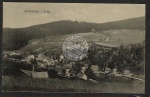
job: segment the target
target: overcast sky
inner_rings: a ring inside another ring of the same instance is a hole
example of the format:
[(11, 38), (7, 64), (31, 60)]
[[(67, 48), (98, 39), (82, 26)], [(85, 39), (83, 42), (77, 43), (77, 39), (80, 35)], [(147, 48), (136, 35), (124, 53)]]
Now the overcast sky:
[[(76, 21), (74, 20), (81, 21), (91, 22), (98, 23), (103, 23), (105, 22), (114, 21), (126, 19), (137, 17), (145, 16), (145, 5), (143, 4), (101, 4), (79, 3), (35, 3), (4, 3), (3, 6), (3, 27), (15, 28), (26, 27), (34, 25), (46, 23), (61, 20), (71, 20)], [(25, 12), (25, 10), (28, 11), (32, 11), (37, 10), (35, 11), (43, 12), (41, 13), (29, 12)], [(45, 11), (44, 10), (49, 11), (46, 13), (42, 13)]]

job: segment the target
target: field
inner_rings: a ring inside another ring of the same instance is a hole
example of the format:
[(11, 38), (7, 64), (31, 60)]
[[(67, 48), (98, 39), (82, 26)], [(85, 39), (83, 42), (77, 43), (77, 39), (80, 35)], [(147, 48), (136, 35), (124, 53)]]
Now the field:
[[(102, 43), (105, 43), (113, 45), (120, 46), (122, 43), (122, 45), (126, 45), (138, 43), (142, 43), (145, 39), (144, 40), (145, 36), (145, 32), (141, 30), (122, 29), (120, 30), (110, 30), (98, 32), (95, 33), (91, 32), (84, 33), (72, 34), (56, 36), (49, 36), (45, 38), (41, 39), (34, 39), (30, 40), (28, 45), (19, 50), (19, 52), (34, 51), (39, 52), (43, 51), (43, 47), (46, 51), (47, 52), (51, 51), (51, 52), (55, 51), (59, 52), (62, 48), (62, 44), (65, 40), (67, 38), (70, 36), (74, 35), (78, 35), (86, 39), (86, 41), (92, 41), (90, 40)], [(107, 41), (108, 36), (109, 38)]]
[(2, 79), (2, 85), (3, 91), (32, 91), (49, 92), (86, 92), (103, 93), (144, 93), (144, 83), (130, 81), (120, 80), (116, 80), (106, 79), (102, 80), (97, 83), (85, 81), (79, 80), (60, 79), (55, 78), (51, 79), (52, 78), (46, 79), (34, 79), (26, 77), (13, 77), (3, 76)]
[(113, 44), (114, 45), (118, 45), (118, 46), (122, 44), (123, 45), (127, 45), (131, 44), (142, 43), (145, 39), (145, 32), (140, 30), (133, 30), (125, 29), (123, 30), (117, 30), (105, 31), (109, 34), (107, 35), (110, 35), (110, 39), (108, 41), (104, 41), (104, 43)]

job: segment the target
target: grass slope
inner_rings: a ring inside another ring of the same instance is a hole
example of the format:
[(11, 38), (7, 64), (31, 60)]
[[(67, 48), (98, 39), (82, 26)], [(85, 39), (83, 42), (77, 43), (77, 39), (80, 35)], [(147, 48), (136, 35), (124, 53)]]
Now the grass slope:
[(99, 92), (106, 93), (144, 93), (144, 83), (140, 83), (128, 82), (122, 81), (116, 82), (118, 81), (112, 82), (111, 80), (105, 81), (101, 81), (97, 83), (90, 82), (79, 80), (60, 79), (50, 79), (52, 78), (46, 79), (35, 79), (24, 77), (23, 79), (22, 77), (20, 78), (11, 77), (3, 76), (2, 81), (3, 91), (32, 91), (49, 92), (88, 92), (101, 93)]
[[(126, 45), (138, 43), (142, 43), (145, 39), (145, 32), (141, 30), (121, 29), (123, 30), (111, 30), (103, 31), (95, 33), (89, 32), (85, 33), (71, 34), (66, 35), (54, 36), (52, 38), (52, 36), (41, 39), (34, 39), (28, 42), (30, 43), (19, 51), (35, 51), (39, 52), (43, 51), (43, 47), (46, 51), (61, 51), (61, 47), (66, 38), (73, 35), (78, 35), (86, 39), (86, 41), (96, 41), (98, 42), (110, 44), (118, 46), (122, 44), (122, 45)], [(110, 37), (107, 41), (105, 40), (109, 37)]]

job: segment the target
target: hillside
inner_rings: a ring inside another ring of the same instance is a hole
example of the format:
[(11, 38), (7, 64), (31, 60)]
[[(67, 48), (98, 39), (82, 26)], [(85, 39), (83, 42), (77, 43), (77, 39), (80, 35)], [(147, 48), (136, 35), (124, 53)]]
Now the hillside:
[[(57, 37), (64, 35), (70, 34), (83, 33), (92, 32), (90, 31), (94, 28), (95, 29), (97, 33), (102, 33), (100, 32), (111, 30), (126, 29), (137, 30), (141, 30), (145, 31), (145, 17), (138, 17), (140, 18), (135, 18), (118, 21), (111, 22), (105, 23), (99, 23), (101, 24), (95, 23), (90, 23), (84, 22), (72, 21), (66, 20), (62, 21), (58, 21), (44, 24), (36, 25), (24, 28), (15, 28), (17, 29), (5, 28), (3, 30), (3, 49), (6, 50), (17, 50), (27, 45), (29, 41), (29, 40), (36, 39), (40, 39), (44, 38), (48, 36), (59, 36)], [(99, 37), (97, 36), (95, 35), (95, 37)], [(93, 38), (94, 40), (94, 37)]]
[(120, 29), (132, 29), (145, 30), (145, 17), (140, 17), (138, 18), (127, 19), (125, 20), (117, 21), (104, 23), (96, 27), (98, 28), (95, 29), (99, 30), (103, 30), (102, 31), (106, 30), (110, 30), (111, 28), (111, 30)]
[[(123, 30), (110, 30), (94, 33), (90, 32), (84, 33), (71, 34), (56, 36), (49, 36), (45, 38), (39, 39), (33, 39), (29, 41), (28, 45), (20, 49), (21, 52), (31, 52), (29, 51), (43, 52), (43, 51), (48, 53), (55, 52), (61, 52), (63, 42), (64, 42), (66, 38), (73, 35), (77, 35), (81, 36), (87, 40), (85, 41), (91, 41), (91, 40), (97, 43), (104, 43), (113, 45), (117, 46), (124, 45), (128, 45), (132, 44), (141, 43), (144, 41), (144, 37), (145, 35), (143, 31), (141, 30), (121, 29)], [(109, 31), (109, 36), (108, 34)], [(109, 39), (107, 38), (110, 37)]]

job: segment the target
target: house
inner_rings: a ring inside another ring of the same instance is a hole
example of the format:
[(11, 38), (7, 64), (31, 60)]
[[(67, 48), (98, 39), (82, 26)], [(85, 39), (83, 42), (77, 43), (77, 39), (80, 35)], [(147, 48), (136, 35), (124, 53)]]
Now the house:
[(31, 54), (32, 55), (28, 55), (27, 58), (29, 60), (30, 60), (35, 58), (35, 56)]
[(24, 62), (28, 64), (31, 64), (30, 59), (23, 59), (23, 63)]
[(29, 77), (36, 78), (49, 78), (48, 75), (48, 73), (46, 72), (35, 72), (27, 70), (24, 70), (20, 69), (23, 73)]
[(84, 68), (85, 66), (86, 68), (90, 65), (88, 64), (84, 64)]
[(129, 71), (131, 70), (124, 70), (123, 73), (125, 75), (130, 76), (134, 75)]
[(44, 63), (48, 63), (49, 61), (46, 59), (43, 60)]
[(70, 76), (70, 71), (69, 73), (70, 69), (65, 69), (65, 74), (66, 76)]
[(46, 67), (47, 65), (43, 63), (39, 62), (38, 61), (38, 66), (41, 67)]
[(65, 69), (71, 69), (72, 68), (72, 64), (68, 63), (69, 64), (64, 64), (62, 67)]
[(20, 53), (17, 53), (13, 52), (9, 55), (11, 56), (20, 55)]
[(40, 53), (36, 56), (39, 57), (44, 57), (46, 56), (42, 53)]
[(113, 73), (118, 73), (116, 67), (114, 70), (113, 68)]
[(46, 66), (54, 66), (55, 64), (54, 60), (53, 60), (48, 57), (43, 57), (45, 58), (37, 58), (39, 66), (45, 67)]
[(43, 61), (46, 65), (47, 63), (47, 66), (54, 66), (56, 62), (54, 60), (50, 59), (46, 58), (48, 59), (44, 59)]
[(16, 54), (17, 53), (13, 52), (9, 55), (11, 56), (16, 55)]
[(4, 53), (3, 54), (3, 58), (7, 58), (8, 56), (8, 54)]
[(35, 78), (49, 78), (48, 73), (49, 72), (32, 72), (32, 77)]
[(81, 67), (81, 70), (85, 71), (87, 67)]
[(63, 69), (61, 65), (55, 65), (55, 69), (58, 70), (58, 71)]
[(64, 59), (63, 53), (62, 55), (61, 53), (59, 60), (59, 61), (63, 61)]
[(114, 69), (113, 70), (111, 74), (116, 77), (121, 77), (122, 75), (122, 74), (118, 72), (116, 68)]
[(25, 62), (29, 64), (31, 64), (31, 59), (34, 59), (35, 57), (35, 56), (31, 54), (29, 55), (24, 59), (21, 61)]
[(45, 56), (45, 55), (41, 53), (37, 55), (36, 59), (39, 61), (48, 62), (52, 61), (52, 59), (51, 59), (47, 56)]
[(92, 72), (93, 71), (99, 71), (99, 66), (97, 65), (91, 65)]
[(110, 68), (106, 68), (105, 71), (106, 73), (110, 73), (112, 70)]
[(96, 32), (95, 28), (93, 28), (92, 31), (94, 34)]
[(81, 67), (81, 71), (77, 74), (77, 77), (80, 79), (87, 80), (88, 79), (86, 75), (85, 74), (86, 67)]

